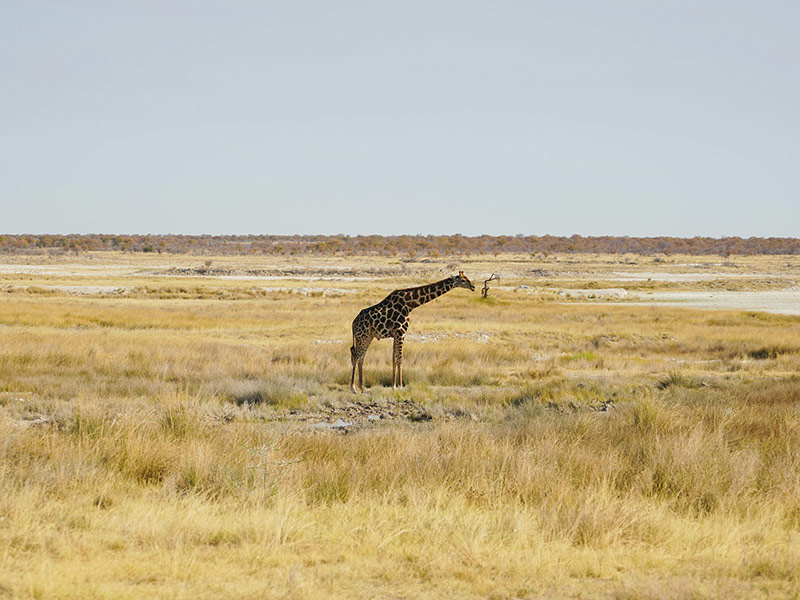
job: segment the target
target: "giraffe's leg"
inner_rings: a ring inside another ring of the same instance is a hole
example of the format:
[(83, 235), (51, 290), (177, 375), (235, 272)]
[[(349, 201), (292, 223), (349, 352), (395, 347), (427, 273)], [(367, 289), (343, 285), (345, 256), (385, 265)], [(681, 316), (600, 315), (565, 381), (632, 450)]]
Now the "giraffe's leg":
[(398, 358), (397, 373), (398, 371), (398, 387), (403, 387), (402, 364), (402, 349), (399, 357)]
[[(396, 381), (397, 383), (396, 374), (397, 365), (396, 356), (396, 352), (397, 351), (393, 350), (392, 361), (392, 389), (396, 388)], [(395, 347), (396, 345), (396, 339), (395, 341)]]
[(350, 353), (351, 351), (351, 357), (352, 371), (351, 375), (350, 388), (353, 393), (356, 393), (356, 389), (354, 385), (355, 381), (357, 361), (356, 356), (355, 346), (351, 346)]
[(402, 378), (402, 351), (403, 339), (400, 335), (394, 338), (393, 353), (393, 388), (399, 387), (403, 387)]
[(403, 340), (402, 336), (399, 340), (398, 357), (397, 361), (398, 381), (398, 387), (404, 387), (402, 371), (403, 353)]
[(373, 338), (369, 337), (363, 342), (363, 346), (358, 355), (358, 385), (362, 394), (365, 391), (363, 381), (363, 365), (366, 353), (367, 350)]
[(351, 349), (351, 360), (352, 364), (351, 381), (351, 392), (356, 393), (357, 391), (355, 385), (356, 368), (358, 371), (358, 387), (362, 393), (363, 391), (363, 364), (366, 352), (371, 340), (372, 339), (360, 340), (356, 339), (354, 345)]

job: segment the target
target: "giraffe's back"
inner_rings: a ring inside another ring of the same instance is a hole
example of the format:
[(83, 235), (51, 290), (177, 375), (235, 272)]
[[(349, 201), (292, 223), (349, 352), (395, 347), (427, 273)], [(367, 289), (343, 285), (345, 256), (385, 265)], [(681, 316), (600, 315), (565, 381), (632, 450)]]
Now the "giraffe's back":
[(392, 293), (379, 303), (364, 309), (357, 315), (353, 322), (353, 332), (354, 338), (359, 339), (364, 337), (375, 338), (383, 338), (394, 337), (399, 333), (404, 334), (408, 328), (408, 321), (407, 314), (403, 309), (402, 303), (396, 294)]

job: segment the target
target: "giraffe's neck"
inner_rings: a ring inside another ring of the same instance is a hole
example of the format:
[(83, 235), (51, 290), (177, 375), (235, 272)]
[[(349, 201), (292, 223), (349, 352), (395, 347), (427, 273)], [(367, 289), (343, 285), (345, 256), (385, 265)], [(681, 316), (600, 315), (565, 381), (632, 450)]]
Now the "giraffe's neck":
[(453, 278), (448, 278), (431, 284), (405, 290), (403, 290), (405, 303), (409, 310), (431, 301), (456, 287)]

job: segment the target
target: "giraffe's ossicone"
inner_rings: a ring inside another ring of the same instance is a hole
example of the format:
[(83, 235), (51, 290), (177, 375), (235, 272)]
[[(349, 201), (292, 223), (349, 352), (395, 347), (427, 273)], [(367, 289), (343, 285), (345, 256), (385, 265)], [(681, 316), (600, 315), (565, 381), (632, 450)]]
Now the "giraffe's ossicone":
[(410, 288), (395, 290), (379, 303), (364, 309), (354, 319), (352, 327), (353, 337), (353, 344), (350, 349), (351, 355), (352, 370), (350, 387), (353, 392), (357, 392), (355, 384), (356, 370), (358, 368), (358, 387), (363, 393), (363, 362), (368, 347), (373, 339), (394, 338), (393, 355), (393, 388), (402, 386), (402, 356), (403, 338), (408, 328), (408, 314), (415, 308), (434, 299), (456, 287), (461, 287), (474, 291), (475, 287), (461, 270), (459, 274), (431, 284)]

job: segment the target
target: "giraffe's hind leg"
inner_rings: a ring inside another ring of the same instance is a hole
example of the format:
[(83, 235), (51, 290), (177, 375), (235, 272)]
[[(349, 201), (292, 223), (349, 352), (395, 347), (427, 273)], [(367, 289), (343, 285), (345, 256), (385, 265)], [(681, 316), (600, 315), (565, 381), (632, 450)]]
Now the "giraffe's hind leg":
[[(363, 393), (364, 389), (363, 384), (363, 364), (366, 352), (371, 340), (370, 339), (362, 340), (356, 340), (353, 347), (351, 345), (351, 361), (352, 367), (350, 388), (353, 393), (357, 393), (359, 390)], [(358, 391), (355, 385), (356, 369), (358, 370)]]
[(355, 384), (356, 369), (357, 364), (356, 357), (355, 346), (351, 346), (350, 350), (351, 354), (352, 373), (351, 374), (350, 388), (353, 393), (356, 393), (357, 391), (354, 384)]

